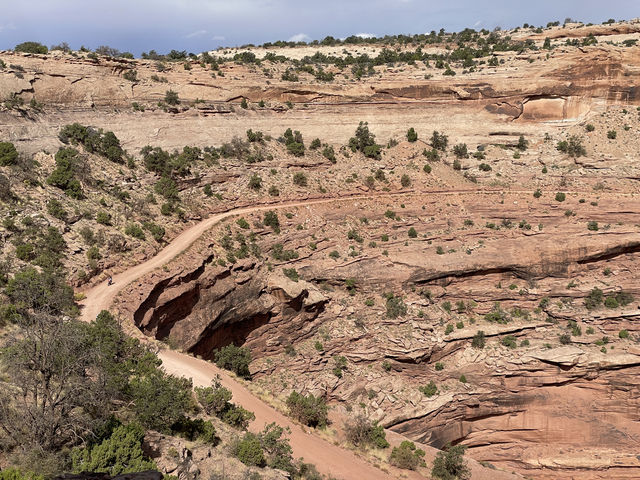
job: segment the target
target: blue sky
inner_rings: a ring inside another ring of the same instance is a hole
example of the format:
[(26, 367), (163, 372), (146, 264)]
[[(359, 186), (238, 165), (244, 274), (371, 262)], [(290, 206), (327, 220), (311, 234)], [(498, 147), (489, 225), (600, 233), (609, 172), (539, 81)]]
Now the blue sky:
[(292, 39), (321, 39), (328, 35), (343, 37), (353, 34), (370, 34), (423, 33), (444, 28), (449, 32), (467, 27), (492, 29), (496, 26), (507, 28), (527, 23), (539, 25), (569, 17), (587, 22), (599, 23), (610, 18), (630, 19), (640, 15), (639, 0), (438, 0), (367, 0), (127, 0), (33, 0), (27, 1), (1, 0), (0, 33), (0, 49), (12, 48), (21, 41), (34, 40), (50, 46), (65, 41), (73, 48), (107, 45), (136, 54), (153, 49), (161, 53), (174, 49), (197, 53), (218, 47)]

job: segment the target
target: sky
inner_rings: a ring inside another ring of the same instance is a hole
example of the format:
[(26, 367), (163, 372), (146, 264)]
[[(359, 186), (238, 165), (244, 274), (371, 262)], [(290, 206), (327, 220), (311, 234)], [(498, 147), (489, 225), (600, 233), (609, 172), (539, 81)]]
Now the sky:
[(144, 51), (155, 50), (159, 53), (166, 53), (172, 49), (197, 53), (223, 46), (237, 46), (250, 43), (259, 44), (270, 41), (321, 39), (329, 35), (339, 38), (360, 34), (374, 35), (427, 33), (434, 30), (458, 31), (467, 27), (478, 29), (509, 28), (527, 23), (538, 26), (569, 17), (587, 23), (600, 23), (608, 19), (630, 19), (640, 16), (640, 0), (395, 0), (154, 0), (32, 0), (26, 1), (0, 0), (0, 49), (9, 49), (24, 41), (37, 41), (49, 46), (65, 42), (75, 49), (84, 46), (91, 49), (106, 45), (138, 55)]

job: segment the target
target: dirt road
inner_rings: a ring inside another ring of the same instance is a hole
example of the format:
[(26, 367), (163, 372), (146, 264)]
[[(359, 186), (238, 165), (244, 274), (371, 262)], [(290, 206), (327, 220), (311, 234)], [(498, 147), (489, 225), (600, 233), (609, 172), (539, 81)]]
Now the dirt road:
[[(393, 478), (420, 479), (424, 477), (415, 472), (384, 472), (351, 452), (336, 446), (312, 434), (310, 429), (304, 429), (273, 408), (254, 396), (244, 385), (210, 363), (176, 351), (162, 350), (159, 355), (167, 372), (192, 379), (196, 386), (208, 386), (215, 377), (219, 376), (223, 385), (232, 391), (234, 402), (253, 412), (256, 418), (249, 428), (254, 431), (259, 431), (268, 423), (275, 422), (281, 426), (290, 428), (290, 440), (295, 458), (303, 457), (306, 462), (315, 464), (321, 473), (343, 480), (386, 480)], [(184, 231), (154, 257), (121, 273), (113, 276), (113, 285), (108, 286), (106, 281), (85, 292), (86, 297), (82, 302), (82, 320), (92, 321), (102, 309), (109, 309), (118, 293), (127, 285), (167, 263), (186, 249), (206, 231), (217, 223), (231, 216), (240, 215), (262, 210), (309, 205), (356, 199), (374, 198), (373, 195), (358, 195), (335, 199), (320, 199), (250, 207), (237, 209), (214, 215)], [(384, 195), (389, 196), (413, 193), (405, 192)]]
[[(265, 424), (273, 422), (291, 429), (290, 439), (295, 458), (302, 457), (308, 462), (315, 464), (320, 472), (343, 480), (386, 480), (392, 478), (415, 479), (426, 478), (415, 472), (393, 470), (386, 473), (349, 451), (338, 447), (304, 429), (273, 408), (254, 396), (243, 384), (212, 364), (175, 351), (163, 350), (159, 354), (165, 368), (170, 373), (191, 378), (195, 385), (209, 385), (214, 377), (219, 376), (223, 385), (232, 391), (234, 402), (255, 413), (256, 419), (249, 428), (254, 431), (261, 430)], [(353, 195), (341, 197), (303, 200), (238, 208), (214, 215), (190, 227), (180, 234), (155, 256), (140, 264), (113, 276), (113, 285), (109, 286), (104, 281), (85, 292), (86, 297), (83, 301), (82, 320), (92, 321), (101, 310), (110, 308), (117, 294), (130, 283), (162, 266), (187, 249), (212, 226), (229, 217), (265, 210), (327, 203), (419, 194), (436, 195), (521, 193), (533, 193), (528, 191), (518, 191), (482, 189), (453, 189), (446, 191), (419, 192), (408, 189), (400, 192)], [(473, 478), (486, 478), (487, 472), (474, 463)], [(501, 474), (493, 473), (493, 478), (502, 478)]]

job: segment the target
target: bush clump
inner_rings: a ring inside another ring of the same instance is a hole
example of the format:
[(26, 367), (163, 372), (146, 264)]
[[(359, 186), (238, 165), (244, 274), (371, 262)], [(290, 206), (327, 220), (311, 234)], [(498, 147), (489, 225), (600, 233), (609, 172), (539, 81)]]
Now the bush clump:
[(602, 290), (597, 287), (594, 287), (585, 299), (584, 302), (585, 307), (590, 310), (594, 309), (598, 307), (603, 303), (604, 295)]
[(121, 146), (120, 141), (112, 131), (105, 132), (101, 129), (96, 129), (84, 126), (78, 123), (65, 125), (60, 131), (58, 135), (59, 139), (65, 144), (82, 145), (87, 152), (94, 153), (102, 156), (115, 163), (123, 164), (125, 153)]
[(15, 147), (12, 143), (8, 142), (0, 142), (0, 166), (8, 166), (16, 164), (18, 159), (18, 153)]
[(232, 455), (239, 459), (244, 464), (250, 466), (263, 467), (267, 466), (276, 469), (288, 472), (291, 478), (313, 478), (304, 474), (313, 472), (317, 473), (311, 465), (297, 462), (294, 466), (292, 454), (292, 449), (287, 438), (283, 436), (285, 430), (274, 423), (268, 424), (260, 433), (246, 432), (242, 438), (238, 438), (232, 443), (230, 448)]
[(367, 122), (360, 122), (357, 128), (354, 136), (349, 139), (348, 145), (352, 152), (361, 152), (366, 158), (381, 159), (381, 146), (375, 143), (375, 136), (369, 130)]
[(280, 226), (279, 219), (277, 214), (274, 210), (270, 210), (264, 213), (263, 224), (272, 228), (275, 233), (280, 233)]
[(60, 148), (55, 156), (56, 168), (47, 179), (47, 183), (63, 190), (65, 194), (74, 199), (81, 199), (83, 196), (82, 188), (79, 181), (75, 178), (75, 174), (78, 167), (78, 154), (77, 150), (70, 148)]
[(302, 187), (306, 187), (308, 183), (307, 176), (302, 172), (295, 172), (293, 176), (293, 182), (294, 184)]
[[(433, 131), (431, 139), (431, 145), (434, 150), (445, 151), (448, 145), (448, 135), (441, 134), (437, 131)], [(437, 151), (436, 154), (437, 156)]]
[(430, 398), (431, 397), (439, 393), (436, 384), (432, 381), (430, 381), (427, 385), (421, 386), (418, 388), (420, 392), (424, 394), (425, 396)]
[(166, 91), (164, 99), (165, 103), (169, 105), (175, 106), (180, 104), (180, 100), (177, 92), (174, 91), (170, 89)]
[(219, 381), (213, 381), (211, 387), (196, 387), (195, 392), (197, 400), (207, 414), (215, 416), (235, 428), (246, 430), (250, 422), (255, 419), (255, 415), (251, 412), (231, 402), (232, 396), (232, 392), (221, 385)]
[(383, 427), (377, 424), (377, 422), (371, 422), (364, 414), (360, 414), (344, 424), (345, 435), (348, 441), (359, 447), (387, 448), (389, 444), (386, 439), (386, 435)]
[(304, 155), (305, 148), (302, 135), (299, 131), (292, 131), (289, 127), (285, 132), (283, 136), (286, 147), (288, 152), (297, 157), (305, 156)]
[(38, 42), (32, 41), (28, 41), (19, 44), (15, 46), (14, 51), (19, 52), (37, 54), (48, 54), (48, 48), (44, 45)]
[(249, 369), (249, 365), (252, 359), (251, 351), (246, 347), (238, 347), (233, 344), (230, 344), (214, 351), (214, 361), (218, 367), (234, 372), (236, 375), (249, 380), (251, 376)]
[(556, 148), (561, 152), (565, 153), (574, 158), (586, 155), (586, 150), (582, 143), (581, 137), (575, 135), (571, 135), (567, 140), (563, 140), (558, 142)]
[(320, 397), (316, 397), (312, 394), (305, 396), (293, 390), (285, 402), (292, 417), (304, 424), (313, 427), (325, 427), (328, 422), (328, 408), (324, 399)]
[(466, 447), (461, 444), (456, 446), (450, 446), (444, 451), (439, 451), (434, 460), (431, 474), (433, 478), (441, 480), (466, 480), (471, 478), (471, 472), (464, 459), (464, 454)]
[(388, 318), (397, 318), (406, 315), (407, 311), (407, 307), (403, 300), (402, 296), (395, 296), (392, 294), (388, 294), (386, 302), (386, 314)]
[(417, 448), (413, 442), (404, 440), (398, 447), (394, 447), (389, 458), (391, 464), (399, 468), (411, 470), (415, 470), (421, 466), (425, 466), (426, 464), (423, 458), (426, 453), (422, 450)]
[(143, 454), (142, 444), (145, 434), (144, 429), (139, 425), (134, 423), (127, 425), (121, 425), (115, 428), (109, 436), (100, 442), (84, 448), (76, 448), (71, 451), (72, 472), (76, 473), (89, 472), (104, 472), (112, 476), (128, 473), (142, 472), (148, 470), (153, 470), (157, 468), (154, 462)]
[(466, 143), (462, 143), (460, 144), (456, 144), (453, 148), (453, 152), (455, 156), (459, 159), (467, 158), (470, 156), (469, 155)]

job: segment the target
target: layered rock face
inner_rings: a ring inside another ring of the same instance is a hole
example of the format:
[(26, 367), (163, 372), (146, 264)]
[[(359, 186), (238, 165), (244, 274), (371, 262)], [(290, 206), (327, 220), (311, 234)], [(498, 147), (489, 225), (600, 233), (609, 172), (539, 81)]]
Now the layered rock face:
[[(406, 68), (386, 68), (365, 83), (337, 79), (329, 85), (306, 79), (294, 84), (278, 80), (283, 66), (272, 64), (275, 76), (266, 77), (257, 68), (233, 64), (224, 65), (225, 76), (212, 78), (211, 72), (194, 62), (191, 70), (185, 71), (181, 64), (161, 73), (157, 72), (155, 62), (149, 61), (101, 58), (98, 63), (80, 58), (0, 53), (6, 65), (20, 65), (24, 73), (10, 68), (0, 72), (0, 99), (17, 93), (27, 104), (32, 98), (46, 105), (46, 116), (36, 113), (7, 115), (0, 127), (14, 141), (33, 151), (51, 148), (56, 144), (57, 126), (75, 121), (114, 131), (127, 149), (136, 150), (150, 143), (170, 149), (183, 147), (185, 137), (194, 145), (204, 146), (230, 140), (249, 125), (276, 137), (292, 125), (306, 136), (325, 138), (335, 145), (345, 144), (358, 122), (365, 119), (384, 138), (404, 135), (408, 124), (420, 130), (443, 129), (465, 141), (480, 142), (490, 134), (499, 135), (516, 122), (520, 133), (533, 132), (531, 121), (576, 120), (593, 111), (601, 112), (607, 104), (640, 104), (640, 91), (632, 80), (640, 69), (640, 61), (635, 49), (602, 45), (581, 50), (557, 48), (547, 56), (543, 51), (523, 54), (500, 53), (507, 68), (489, 67), (452, 78), (430, 68), (418, 74)], [(157, 106), (170, 88), (179, 94), (182, 103), (167, 114)], [(238, 107), (242, 99), (267, 102), (268, 108), (244, 110)], [(132, 83), (121, 76), (134, 68), (139, 81)], [(147, 109), (143, 112), (131, 110), (133, 102)], [(153, 81), (160, 74), (168, 83)], [(288, 109), (284, 102), (292, 102), (297, 108)]]
[(294, 282), (281, 275), (268, 275), (258, 269), (253, 261), (241, 262), (230, 268), (221, 267), (211, 263), (212, 257), (205, 259), (193, 269), (161, 277), (156, 284), (141, 286), (137, 293), (142, 300), (133, 313), (134, 322), (143, 332), (181, 347), (190, 352), (208, 359), (213, 358), (214, 349), (231, 344), (245, 344), (254, 350), (265, 352), (272, 351), (274, 346), (291, 344), (293, 340), (312, 335), (317, 326), (314, 322), (319, 314), (323, 312), (327, 300), (314, 285), (304, 282)]
[[(277, 393), (287, 394), (282, 385), (295, 381), (296, 389), (322, 394), (339, 405), (366, 404), (367, 413), (389, 429), (436, 448), (461, 443), (469, 447), (469, 456), (535, 478), (636, 478), (640, 467), (635, 451), (640, 432), (638, 428), (640, 350), (633, 342), (618, 339), (618, 332), (624, 329), (633, 337), (639, 333), (637, 301), (618, 309), (585, 309), (583, 300), (596, 285), (608, 296), (624, 290), (636, 298), (640, 295), (635, 279), (640, 254), (635, 225), (638, 221), (634, 198), (609, 194), (596, 208), (574, 196), (562, 205), (573, 209), (577, 220), (556, 209), (557, 202), (498, 192), (439, 196), (404, 195), (401, 199), (298, 208), (276, 240), (304, 254), (299, 259), (279, 265), (295, 267), (302, 279), (297, 284), (267, 269), (264, 261), (243, 261), (230, 268), (216, 265), (221, 252), (214, 242), (206, 244), (214, 256), (198, 260), (174, 262), (173, 268), (135, 288), (134, 318), (144, 333), (168, 339), (188, 350), (210, 358), (212, 349), (233, 342), (250, 346), (257, 360), (252, 367), (256, 381)], [(348, 232), (356, 229), (364, 245), (389, 233), (384, 255), (380, 248), (365, 248), (357, 255), (336, 260), (327, 253), (345, 250)], [(391, 319), (385, 312), (383, 291), (402, 296), (409, 313)], [(315, 248), (307, 252), (297, 223), (314, 233), (325, 232)], [(606, 231), (595, 234), (586, 229), (586, 218), (613, 221)], [(332, 374), (335, 356), (346, 356), (349, 365), (341, 378)], [(485, 320), (484, 315), (495, 310), (497, 301), (508, 320), (503, 324)], [(383, 212), (402, 200), (402, 220), (388, 218)], [(434, 380), (439, 393), (427, 398), (416, 388)], [(472, 348), (471, 341), (481, 329), (488, 345), (483, 349)], [(260, 230), (262, 251), (269, 251), (274, 240)], [(566, 331), (571, 336), (570, 345), (562, 345), (557, 338)], [(574, 337), (566, 324), (575, 321), (581, 333)], [(508, 348), (501, 341), (511, 335), (517, 348)], [(519, 217), (536, 227), (529, 229), (517, 226)], [(421, 234), (405, 243), (410, 227)], [(295, 347), (294, 357), (282, 353), (289, 344)], [(209, 233), (209, 239), (217, 239), (223, 230)], [(498, 229), (484, 227), (484, 222), (500, 224)], [(350, 294), (347, 280), (353, 278), (354, 290)], [(458, 325), (446, 334), (446, 324)], [(429, 217), (435, 211), (443, 212), (439, 218)], [(315, 285), (325, 285), (321, 294)]]

